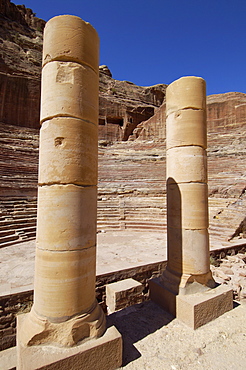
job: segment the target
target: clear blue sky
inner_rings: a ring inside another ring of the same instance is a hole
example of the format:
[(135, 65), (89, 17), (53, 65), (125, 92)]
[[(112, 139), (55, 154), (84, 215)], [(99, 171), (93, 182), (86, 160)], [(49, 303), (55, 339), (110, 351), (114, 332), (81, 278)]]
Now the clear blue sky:
[(147, 86), (159, 83), (170, 83), (181, 76), (192, 75), (203, 77), (207, 83), (207, 95), (211, 94), (235, 91), (246, 93), (246, 0), (86, 0), (16, 0), (14, 4), (23, 4), (32, 9), (38, 17), (47, 21), (55, 15), (68, 14), (76, 15), (91, 23), (98, 32), (101, 40), (100, 53), (100, 64), (107, 64), (115, 79), (131, 81), (138, 85)]

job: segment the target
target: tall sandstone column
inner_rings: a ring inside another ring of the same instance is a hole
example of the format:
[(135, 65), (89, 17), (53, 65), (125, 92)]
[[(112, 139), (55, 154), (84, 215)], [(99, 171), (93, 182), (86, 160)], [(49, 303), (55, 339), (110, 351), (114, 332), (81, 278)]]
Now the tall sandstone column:
[(98, 120), (98, 61), (99, 41), (97, 33), (90, 24), (77, 17), (65, 15), (53, 18), (46, 25), (44, 35), (42, 79), (40, 148), (37, 227), (34, 304), (30, 313), (26, 318), (26, 324), (19, 336), (23, 344), (30, 345), (53, 343), (64, 346), (72, 346), (87, 337), (100, 337), (105, 331), (105, 317), (95, 297), (96, 257), (97, 174)]
[[(210, 270), (208, 222), (207, 154), (206, 156), (207, 140), (206, 113), (206, 85), (204, 79), (197, 77), (183, 77), (169, 85), (166, 92), (166, 140), (167, 214), (167, 239), (168, 259), (167, 266), (162, 276), (158, 279), (153, 279), (150, 283), (150, 294), (152, 299), (176, 316), (183, 315), (185, 310), (185, 305), (181, 306), (179, 297), (191, 294), (198, 294), (210, 290), (216, 286)], [(196, 319), (192, 318), (190, 322), (194, 328), (197, 324)]]

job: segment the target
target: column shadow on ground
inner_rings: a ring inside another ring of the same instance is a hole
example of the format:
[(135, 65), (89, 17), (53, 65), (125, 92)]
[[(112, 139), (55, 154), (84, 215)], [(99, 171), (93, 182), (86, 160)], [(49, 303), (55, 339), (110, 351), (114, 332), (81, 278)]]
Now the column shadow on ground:
[(134, 305), (111, 314), (107, 318), (107, 326), (109, 327), (114, 325), (122, 335), (123, 343), (123, 360), (122, 367), (142, 356), (141, 354), (133, 344), (166, 325), (174, 319), (172, 315), (166, 312), (152, 301), (147, 301), (140, 304)]

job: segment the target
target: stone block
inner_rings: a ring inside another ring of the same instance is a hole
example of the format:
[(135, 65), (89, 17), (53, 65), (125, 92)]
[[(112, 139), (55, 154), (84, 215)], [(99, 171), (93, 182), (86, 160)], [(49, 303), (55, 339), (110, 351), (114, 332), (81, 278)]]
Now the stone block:
[(16, 354), (17, 350), (15, 345), (12, 347), (1, 351), (0, 360), (0, 366), (1, 370), (14, 369), (16, 368), (17, 358), (16, 360), (17, 352)]
[(88, 66), (83, 66), (77, 63), (57, 61), (53, 61), (44, 66), (42, 72), (41, 99), (41, 110), (40, 117), (41, 123), (46, 120), (56, 117), (60, 117), (64, 116), (77, 118), (97, 124), (98, 120), (98, 88), (99, 90), (98, 74)]
[(37, 277), (35, 280), (35, 292), (34, 299), (35, 309), (37, 313), (44, 315), (52, 322), (58, 319), (62, 320), (66, 320), (79, 312), (85, 312), (91, 306), (95, 299), (95, 274), (96, 268), (95, 264), (96, 256), (96, 246), (82, 250), (72, 251), (52, 251), (36, 248), (36, 267), (35, 274)]
[(39, 187), (38, 192), (37, 230), (37, 246), (41, 249), (67, 251), (89, 248), (96, 245), (96, 225), (97, 203), (97, 186), (86, 187), (71, 185), (52, 185), (50, 186), (43, 186)]
[(233, 290), (227, 286), (221, 285), (217, 287), (201, 293), (182, 295), (178, 295), (176, 303), (177, 305), (177, 318), (193, 329), (196, 329), (201, 326), (217, 318), (229, 310), (233, 309)]
[(99, 55), (99, 38), (97, 32), (90, 24), (75, 16), (67, 15), (63, 15), (52, 18), (46, 25), (44, 31), (43, 60), (43, 65), (53, 60), (62, 60), (73, 61), (79, 63), (83, 63), (92, 67), (98, 73)]
[(143, 299), (143, 295), (142, 294), (143, 288), (142, 284), (133, 279), (129, 278), (129, 279), (122, 280), (117, 282), (106, 285), (106, 303), (110, 311), (113, 312), (134, 304), (141, 303)]
[(208, 226), (208, 191), (207, 184), (199, 183), (182, 183), (178, 184), (172, 183), (172, 180), (167, 180), (167, 223), (170, 227), (180, 229), (180, 228), (191, 229), (206, 229)]
[(98, 144), (98, 126), (84, 121), (80, 119), (65, 117), (59, 117), (43, 122), (40, 132), (39, 163), (39, 185), (55, 184), (60, 184), (93, 185), (97, 185)]
[(195, 145), (200, 146), (205, 149), (207, 148), (207, 131), (206, 112), (202, 110), (185, 109), (170, 114), (166, 119), (166, 148), (169, 149), (174, 147)]
[(209, 249), (209, 235), (207, 229), (195, 230), (191, 229), (191, 230), (182, 228), (178, 229), (167, 226), (167, 239), (168, 261), (169, 269), (178, 273), (191, 274), (197, 275), (206, 273), (210, 270)]
[(177, 294), (173, 291), (167, 286), (162, 283), (160, 278), (154, 278), (149, 281), (150, 295), (150, 299), (152, 300), (168, 312), (193, 329), (195, 329), (217, 318), (233, 308), (233, 290), (225, 285), (221, 285), (215, 288), (210, 289), (202, 285), (199, 288), (199, 284), (195, 284), (195, 289), (199, 289), (198, 292), (191, 294)]
[(120, 334), (114, 326), (112, 326), (106, 330), (105, 334), (101, 337), (96, 339), (91, 339), (79, 345), (71, 347), (57, 347), (49, 345), (35, 346), (23, 346), (18, 343), (17, 350), (17, 370), (32, 370), (36, 369), (43, 370), (62, 370), (66, 369), (81, 370), (113, 370), (119, 368), (122, 362), (122, 338)]
[(205, 80), (199, 77), (187, 76), (188, 77), (183, 77), (175, 81), (168, 86), (166, 92), (166, 107), (167, 117), (171, 113), (183, 109), (187, 109), (206, 110), (206, 84)]
[(206, 183), (207, 181), (207, 157), (205, 149), (199, 146), (182, 146), (168, 149), (166, 154), (167, 156), (166, 161), (167, 159), (166, 175), (167, 179), (171, 180), (168, 182), (185, 183), (195, 182)]
[(170, 313), (174, 316), (176, 316), (176, 294), (161, 283), (160, 277), (159, 277), (149, 280), (149, 291), (150, 299), (152, 300), (166, 311)]

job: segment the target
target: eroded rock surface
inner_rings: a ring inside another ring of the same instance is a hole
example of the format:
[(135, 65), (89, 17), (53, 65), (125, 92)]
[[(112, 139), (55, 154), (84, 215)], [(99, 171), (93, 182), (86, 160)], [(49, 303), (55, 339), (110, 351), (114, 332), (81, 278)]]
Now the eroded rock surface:
[[(16, 5), (7, 0), (2, 0), (0, 11), (0, 42), (1, 46), (0, 63), (0, 121), (8, 124), (12, 124), (24, 127), (39, 128), (41, 72), (41, 68), (44, 21), (36, 17), (32, 10), (22, 5)], [(100, 106), (99, 117), (99, 138), (106, 141), (127, 140), (136, 126), (142, 121), (146, 120), (154, 114), (155, 108), (161, 105), (165, 97), (166, 85), (162, 84), (149, 87), (140, 87), (130, 82), (113, 80), (111, 71), (104, 65), (99, 67), (100, 75), (100, 93), (99, 102)]]
[(220, 284), (224, 284), (228, 286), (233, 289), (234, 297), (237, 300), (246, 302), (246, 253), (239, 253), (235, 255), (228, 255), (221, 259), (222, 260), (215, 261), (211, 268), (215, 281)]
[[(236, 137), (237, 141), (226, 138), (226, 147), (224, 146), (225, 142), (221, 142), (219, 150), (215, 149), (221, 153), (230, 149), (230, 151), (235, 150), (235, 144), (237, 147), (236, 152), (244, 150), (244, 140), (246, 117), (246, 94), (237, 92), (229, 92), (231, 93), (219, 94), (207, 96), (207, 117), (208, 135), (216, 134), (217, 135), (222, 135), (226, 134), (229, 135), (237, 133), (241, 134), (241, 140)], [(155, 111), (155, 114), (149, 119), (147, 121), (143, 121), (133, 132), (131, 139), (133, 140), (138, 138), (141, 140), (161, 140), (165, 138), (165, 127), (163, 127), (163, 122), (165, 122), (166, 112), (166, 105), (165, 102)], [(211, 139), (216, 140), (216, 137)]]
[(1, 1), (0, 16), (0, 42), (1, 46), (0, 61), (0, 121), (5, 123), (32, 128), (38, 127), (40, 100), (40, 80), (41, 62), (42, 40), (42, 33), (45, 23), (44, 21), (36, 17), (32, 10), (27, 8), (23, 5), (16, 6), (8, 0)]
[(144, 87), (138, 86), (128, 81), (121, 81), (115, 80), (111, 77), (111, 73), (107, 67), (103, 65), (103, 68), (99, 67), (100, 74), (99, 87), (99, 140), (106, 140), (109, 142), (114, 142), (120, 140), (126, 141), (140, 122), (150, 118), (154, 113), (156, 108), (162, 104), (165, 98), (165, 92), (167, 85), (161, 84), (149, 87)]

